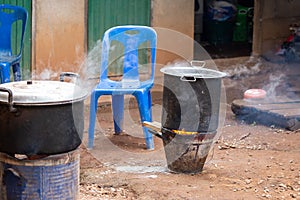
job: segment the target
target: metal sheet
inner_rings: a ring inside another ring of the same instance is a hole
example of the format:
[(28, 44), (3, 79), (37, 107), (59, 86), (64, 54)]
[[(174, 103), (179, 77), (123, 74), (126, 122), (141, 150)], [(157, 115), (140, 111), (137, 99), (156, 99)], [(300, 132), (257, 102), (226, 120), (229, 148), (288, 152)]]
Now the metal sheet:
[(100, 38), (101, 40), (105, 31), (110, 28), (117, 25), (124, 25), (128, 24), (137, 25), (150, 25), (150, 20), (151, 0), (89, 0), (88, 3), (88, 48), (91, 49), (96, 43)]

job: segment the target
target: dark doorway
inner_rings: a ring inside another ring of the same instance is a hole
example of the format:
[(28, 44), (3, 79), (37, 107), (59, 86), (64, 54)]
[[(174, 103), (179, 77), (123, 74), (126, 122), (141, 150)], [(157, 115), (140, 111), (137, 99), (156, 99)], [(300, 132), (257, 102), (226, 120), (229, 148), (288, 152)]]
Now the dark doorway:
[[(218, 0), (195, 0), (194, 40), (198, 43), (210, 54), (211, 58), (225, 58), (245, 56), (250, 56), (252, 51), (253, 20), (254, 6), (254, 0), (226, 0), (222, 1)], [(195, 59), (198, 57), (195, 54)]]

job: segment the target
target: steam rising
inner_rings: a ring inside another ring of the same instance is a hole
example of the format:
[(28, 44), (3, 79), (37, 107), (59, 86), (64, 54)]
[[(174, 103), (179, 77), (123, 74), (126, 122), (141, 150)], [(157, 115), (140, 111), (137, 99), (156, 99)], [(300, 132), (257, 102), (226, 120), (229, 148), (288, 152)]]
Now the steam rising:
[(76, 82), (83, 88), (89, 92), (91, 92), (96, 85), (99, 81), (100, 70), (101, 58), (101, 50), (102, 44), (101, 40), (98, 40), (94, 46), (89, 52), (87, 56), (84, 60), (80, 67), (80, 80)]
[(101, 50), (102, 45), (101, 40), (98, 40), (94, 46), (89, 52), (87, 56), (81, 65), (80, 69), (81, 69), (80, 73), (84, 78), (84, 80), (87, 80), (97, 78), (99, 77), (100, 70), (101, 56)]
[(182, 60), (175, 60), (177, 61), (170, 62), (165, 65), (165, 67), (177, 67), (190, 66), (190, 63), (186, 61)]
[(267, 93), (268, 98), (270, 98), (271, 99), (276, 97), (277, 96), (276, 92), (276, 89), (283, 81), (284, 74), (283, 76), (282, 74), (278, 76), (276, 75), (271, 74), (269, 77), (269, 84), (265, 85), (262, 89), (264, 89)]
[(228, 74), (228, 76), (234, 79), (239, 79), (239, 78), (251, 75), (257, 74), (260, 70), (261, 63), (259, 62), (258, 62), (253, 66), (247, 67), (246, 65), (242, 64), (238, 64), (234, 66), (233, 65), (233, 69), (227, 70), (223, 71)]
[(33, 79), (40, 80), (49, 80), (54, 78), (58, 76), (58, 73), (53, 71), (50, 69), (44, 69), (40, 74), (36, 74), (34, 71), (32, 75)]
[[(78, 72), (75, 71), (71, 73), (75, 73), (79, 75), (79, 79), (73, 78), (67, 79), (67, 77), (66, 76), (66, 81), (75, 83), (77, 85), (86, 92), (90, 93), (99, 81), (100, 70), (101, 58), (101, 49), (102, 45), (101, 40), (98, 40), (83, 61), (80, 66)], [(45, 69), (39, 74), (38, 74), (34, 72), (32, 74), (32, 79), (41, 80), (57, 80), (57, 76), (58, 78), (60, 74), (59, 72), (55, 72), (50, 69)]]

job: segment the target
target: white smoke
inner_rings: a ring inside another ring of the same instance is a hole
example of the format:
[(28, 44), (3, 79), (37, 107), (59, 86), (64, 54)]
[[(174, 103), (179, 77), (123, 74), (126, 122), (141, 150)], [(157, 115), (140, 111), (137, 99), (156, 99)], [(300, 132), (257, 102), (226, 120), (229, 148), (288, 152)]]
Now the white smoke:
[(58, 75), (58, 73), (53, 71), (50, 69), (45, 69), (40, 73), (38, 74), (35, 72), (32, 73), (32, 79), (39, 80), (50, 80), (56, 78)]
[(251, 67), (244, 65), (246, 64), (237, 64), (230, 67), (234, 69), (225, 70), (224, 72), (228, 74), (228, 76), (232, 78), (237, 79), (247, 76), (254, 75), (260, 72), (260, 68), (261, 64), (262, 63), (258, 62), (253, 66), (249, 66)]
[(98, 40), (92, 49), (91, 49), (86, 57), (82, 63), (80, 67), (80, 71), (79, 73), (83, 80), (88, 80), (90, 79), (99, 78), (100, 72), (101, 58), (102, 48), (102, 44), (101, 40)]
[(262, 88), (263, 89), (267, 92), (267, 97), (271, 99), (276, 97), (277, 95), (278, 97), (276, 90), (276, 89), (279, 85), (283, 83), (284, 79), (283, 81), (284, 76), (285, 75), (281, 74), (278, 76), (279, 75), (274, 75), (272, 73), (269, 77), (269, 83)]

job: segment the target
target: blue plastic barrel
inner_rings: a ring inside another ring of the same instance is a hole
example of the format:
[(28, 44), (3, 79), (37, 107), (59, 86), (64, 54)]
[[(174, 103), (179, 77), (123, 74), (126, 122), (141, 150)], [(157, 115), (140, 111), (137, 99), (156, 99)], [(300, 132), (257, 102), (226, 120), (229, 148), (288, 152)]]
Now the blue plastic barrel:
[(3, 200), (45, 200), (43, 199), (52, 200), (69, 200), (78, 199), (79, 195), (79, 166), (80, 158), (79, 149), (71, 152), (62, 154), (53, 155), (40, 159), (31, 160), (27, 159), (19, 159), (0, 152), (0, 199)]

